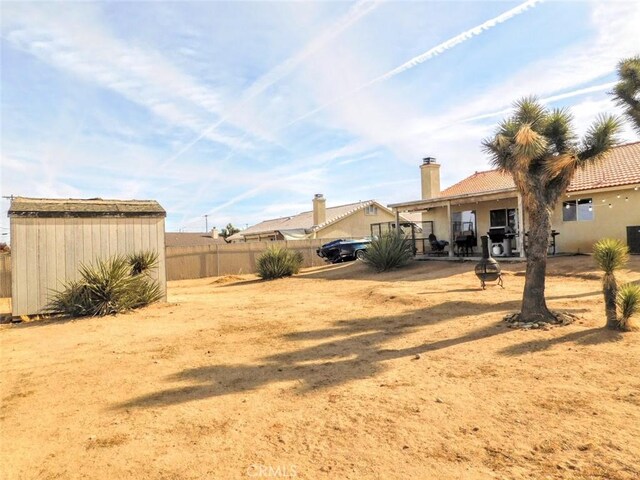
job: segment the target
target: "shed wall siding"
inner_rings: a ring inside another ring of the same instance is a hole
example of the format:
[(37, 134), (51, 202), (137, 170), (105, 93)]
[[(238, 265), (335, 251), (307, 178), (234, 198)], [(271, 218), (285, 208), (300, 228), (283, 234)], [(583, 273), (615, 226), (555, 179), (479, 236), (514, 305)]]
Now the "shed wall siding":
[(11, 222), (12, 254), (12, 314), (16, 316), (42, 313), (52, 291), (61, 289), (65, 282), (77, 279), (80, 265), (93, 263), (98, 259), (106, 259), (116, 254), (125, 254), (146, 250), (153, 250), (159, 252), (159, 268), (151, 275), (158, 280), (166, 298), (166, 274), (164, 234), (164, 218), (152, 217), (146, 218), (28, 218), (12, 217)]

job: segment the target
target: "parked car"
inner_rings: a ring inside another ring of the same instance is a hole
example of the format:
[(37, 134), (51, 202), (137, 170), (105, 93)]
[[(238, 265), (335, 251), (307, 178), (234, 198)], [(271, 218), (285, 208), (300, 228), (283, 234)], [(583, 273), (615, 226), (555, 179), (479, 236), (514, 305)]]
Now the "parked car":
[(317, 249), (317, 255), (329, 262), (333, 263), (337, 263), (348, 260), (362, 259), (367, 248), (371, 242), (371, 240), (364, 239), (358, 240), (349, 240), (339, 239), (323, 245)]

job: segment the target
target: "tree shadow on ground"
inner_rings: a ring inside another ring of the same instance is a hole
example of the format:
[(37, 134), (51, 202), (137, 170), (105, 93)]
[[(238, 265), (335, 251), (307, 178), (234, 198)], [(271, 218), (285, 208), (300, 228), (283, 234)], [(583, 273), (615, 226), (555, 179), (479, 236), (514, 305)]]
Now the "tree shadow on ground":
[(191, 382), (188, 386), (169, 388), (135, 398), (114, 406), (115, 409), (146, 408), (171, 405), (208, 398), (249, 391), (272, 384), (283, 382), (297, 382), (294, 391), (299, 394), (343, 384), (351, 381), (374, 377), (387, 369), (384, 362), (401, 358), (411, 359), (417, 355), (436, 351), (462, 344), (481, 340), (510, 331), (503, 322), (499, 321), (483, 328), (473, 330), (459, 337), (421, 343), (403, 348), (386, 348), (387, 343), (419, 331), (429, 338), (430, 327), (438, 327), (450, 320), (475, 314), (478, 315), (512, 309), (518, 302), (509, 301), (495, 304), (488, 304), (469, 302), (448, 302), (402, 315), (336, 321), (330, 328), (292, 332), (283, 335), (282, 339), (293, 342), (321, 342), (294, 350), (268, 355), (255, 364), (227, 364), (209, 365), (185, 369), (166, 378), (168, 382)]
[(569, 333), (562, 336), (550, 339), (546, 338), (542, 339), (536, 339), (507, 347), (498, 352), (507, 356), (515, 356), (547, 350), (554, 346), (565, 343), (572, 343), (587, 346), (620, 341), (623, 339), (622, 333), (602, 327), (598, 327)]

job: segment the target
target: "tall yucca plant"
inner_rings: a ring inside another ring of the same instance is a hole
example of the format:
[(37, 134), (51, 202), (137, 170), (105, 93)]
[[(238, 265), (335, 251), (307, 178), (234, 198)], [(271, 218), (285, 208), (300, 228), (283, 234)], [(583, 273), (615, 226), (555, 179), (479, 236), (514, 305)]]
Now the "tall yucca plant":
[(529, 228), (526, 276), (520, 317), (522, 321), (550, 321), (554, 319), (545, 302), (545, 283), (547, 252), (551, 227), (551, 214), (557, 202), (566, 191), (575, 171), (591, 162), (599, 160), (616, 142), (615, 134), (620, 130), (620, 122), (612, 116), (600, 116), (582, 139), (577, 139), (572, 126), (572, 117), (566, 109), (546, 109), (534, 96), (515, 102), (513, 115), (500, 123), (493, 137), (484, 140), (482, 145), (496, 167), (512, 176), (523, 201)]
[(628, 262), (628, 247), (619, 240), (607, 238), (599, 241), (593, 246), (593, 258), (597, 265), (603, 272), (603, 293), (604, 297), (607, 322), (606, 324), (607, 328), (616, 329), (620, 326), (617, 317), (616, 306), (618, 294), (617, 282), (615, 276), (615, 271), (623, 267)]
[(626, 116), (632, 123), (637, 132), (640, 133), (640, 55), (622, 60), (618, 65), (617, 72), (618, 70), (619, 82), (614, 86), (613, 94), (617, 104), (624, 108), (624, 112)]
[(379, 272), (385, 271), (406, 265), (413, 255), (412, 243), (403, 236), (390, 231), (373, 240), (367, 249), (364, 255), (364, 262)]

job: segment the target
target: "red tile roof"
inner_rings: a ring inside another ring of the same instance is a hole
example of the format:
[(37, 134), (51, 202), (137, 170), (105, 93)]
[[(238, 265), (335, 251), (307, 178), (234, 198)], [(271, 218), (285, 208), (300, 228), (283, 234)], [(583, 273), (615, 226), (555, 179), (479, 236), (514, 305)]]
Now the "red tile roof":
[[(598, 162), (590, 164), (584, 168), (577, 170), (568, 188), (569, 192), (583, 191), (618, 186), (640, 184), (640, 141), (615, 147)], [(515, 189), (512, 177), (497, 170), (490, 170), (476, 173), (442, 191), (438, 198), (486, 193), (503, 190)]]
[(447, 188), (442, 191), (440, 197), (446, 197), (489, 192), (508, 189), (514, 189), (515, 186), (511, 175), (503, 173), (497, 170), (486, 171), (478, 172)]

